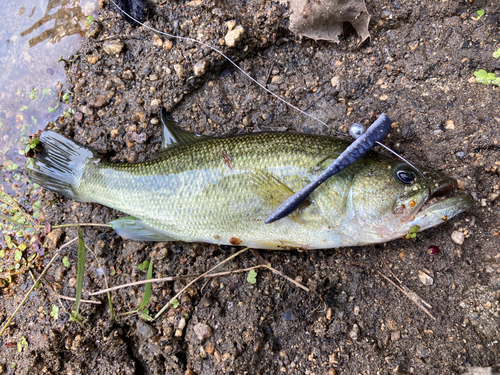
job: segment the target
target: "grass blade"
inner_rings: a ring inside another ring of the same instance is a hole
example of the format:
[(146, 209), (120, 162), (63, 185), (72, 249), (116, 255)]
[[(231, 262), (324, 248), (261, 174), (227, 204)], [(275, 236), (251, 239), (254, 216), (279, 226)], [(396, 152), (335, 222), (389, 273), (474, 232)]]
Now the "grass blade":
[(86, 250), (81, 229), (78, 225), (78, 260), (77, 273), (76, 296), (75, 319), (79, 317), (79, 309), (80, 305), (83, 286), (83, 282), (85, 269), (85, 264)]
[[(145, 287), (145, 289), (143, 299), (138, 311), (140, 311), (146, 306), (149, 301), (151, 294), (152, 283), (147, 283)], [(146, 280), (148, 280), (152, 279), (153, 263), (152, 259), (149, 263), (149, 265)]]

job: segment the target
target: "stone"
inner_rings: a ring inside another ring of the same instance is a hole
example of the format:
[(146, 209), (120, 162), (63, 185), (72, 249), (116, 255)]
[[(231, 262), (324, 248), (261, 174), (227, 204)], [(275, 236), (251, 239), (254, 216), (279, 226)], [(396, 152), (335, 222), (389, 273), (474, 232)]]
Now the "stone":
[(60, 244), (62, 239), (63, 233), (61, 229), (56, 229), (52, 231), (47, 235), (47, 242), (48, 246), (52, 249), (56, 249)]
[(185, 73), (184, 67), (183, 66), (179, 64), (175, 64), (174, 67), (175, 72), (177, 73), (178, 77), (182, 79)]
[(420, 282), (424, 285), (429, 286), (433, 284), (433, 278), (426, 273), (422, 271), (419, 271), (418, 274)]
[(358, 337), (360, 330), (358, 325), (356, 324), (354, 324), (351, 331), (349, 333), (350, 338), (354, 341), (355, 341), (359, 338)]
[(91, 64), (95, 64), (99, 59), (100, 58), (96, 55), (91, 55), (87, 56), (87, 61)]
[(244, 29), (241, 25), (237, 25), (232, 29), (228, 32), (224, 38), (226, 45), (230, 47), (235, 47), (237, 42), (241, 40), (243, 38), (245, 30)]
[(138, 336), (144, 340), (147, 340), (151, 338), (156, 335), (157, 331), (156, 328), (155, 328), (150, 325), (139, 319), (137, 322), (137, 332)]
[(172, 49), (173, 47), (173, 43), (169, 40), (165, 40), (163, 43), (163, 49), (168, 50)]
[(205, 74), (208, 69), (208, 63), (204, 60), (199, 60), (193, 67), (194, 75), (198, 77), (204, 74)]
[(462, 245), (464, 241), (464, 235), (462, 232), (458, 231), (453, 231), (451, 235), (451, 237), (452, 241), (458, 245)]
[(127, 70), (123, 72), (122, 77), (123, 79), (128, 80), (132, 80), (134, 77), (134, 75), (131, 70)]
[(212, 332), (211, 327), (204, 323), (198, 323), (193, 328), (196, 335), (198, 339), (202, 342), (208, 338), (212, 337)]
[(108, 40), (103, 43), (102, 47), (105, 52), (109, 55), (116, 55), (121, 53), (124, 47), (125, 46), (123, 42), (119, 40)]

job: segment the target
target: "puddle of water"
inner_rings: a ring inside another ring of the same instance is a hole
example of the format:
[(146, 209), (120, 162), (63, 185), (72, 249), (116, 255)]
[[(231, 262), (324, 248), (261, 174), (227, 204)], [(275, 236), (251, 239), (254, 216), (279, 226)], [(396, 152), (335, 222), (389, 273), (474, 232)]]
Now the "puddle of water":
[(28, 136), (42, 129), (50, 122), (62, 115), (70, 116), (68, 103), (71, 97), (65, 86), (64, 62), (58, 61), (63, 55), (66, 59), (75, 52), (79, 42), (85, 35), (89, 15), (97, 17), (97, 0), (26, 0), (20, 1), (0, 0), (0, 7), (4, 15), (0, 28), (0, 186), (5, 192), (22, 198), (26, 188), (26, 180), (22, 173), (22, 168), (25, 162), (24, 154)]

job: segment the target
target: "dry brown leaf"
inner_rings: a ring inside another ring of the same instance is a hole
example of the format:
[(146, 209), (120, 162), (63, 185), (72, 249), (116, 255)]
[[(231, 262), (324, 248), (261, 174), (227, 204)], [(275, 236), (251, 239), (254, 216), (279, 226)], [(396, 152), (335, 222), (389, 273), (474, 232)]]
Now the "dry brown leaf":
[(349, 22), (355, 29), (360, 39), (360, 43), (369, 37), (368, 26), (370, 18), (364, 0), (290, 0), (290, 5), (292, 12), (290, 19), (290, 28), (292, 32), (310, 38), (317, 40), (328, 40), (339, 43), (339, 35), (341, 35), (343, 30), (343, 22)]

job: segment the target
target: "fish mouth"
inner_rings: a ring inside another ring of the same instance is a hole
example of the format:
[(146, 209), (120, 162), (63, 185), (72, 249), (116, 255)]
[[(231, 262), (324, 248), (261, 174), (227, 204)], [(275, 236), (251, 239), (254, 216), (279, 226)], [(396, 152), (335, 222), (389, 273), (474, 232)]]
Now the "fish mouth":
[(456, 180), (447, 177), (436, 180), (430, 180), (430, 196), (418, 211), (414, 223), (420, 226), (421, 230), (437, 225), (450, 219), (472, 207), (475, 202), (474, 198), (470, 194), (454, 196), (447, 196), (450, 192), (454, 191), (457, 184)]
[(448, 177), (441, 179), (438, 181), (433, 180), (429, 181), (430, 187), (430, 198), (441, 196), (449, 192), (454, 190), (457, 184), (457, 182), (455, 179)]

